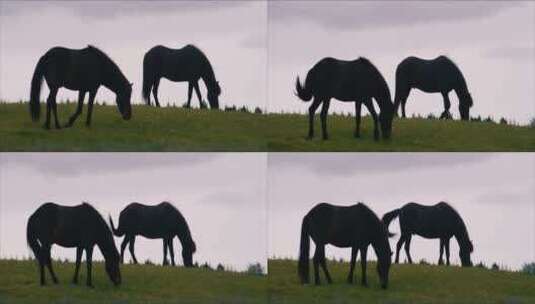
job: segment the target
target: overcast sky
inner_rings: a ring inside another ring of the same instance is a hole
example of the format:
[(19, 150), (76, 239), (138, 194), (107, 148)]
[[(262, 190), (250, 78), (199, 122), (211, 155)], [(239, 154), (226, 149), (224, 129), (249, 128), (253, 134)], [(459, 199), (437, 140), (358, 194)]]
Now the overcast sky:
[[(178, 49), (188, 44), (194, 44), (204, 51), (213, 65), (216, 76), (222, 88), (220, 103), (265, 107), (266, 99), (266, 39), (267, 16), (266, 3), (259, 1), (174, 1), (150, 2), (136, 1), (124, 2), (110, 1), (70, 2), (64, 1), (58, 2), (0, 1), (0, 99), (7, 100), (28, 99), (31, 79), (37, 60), (51, 47), (62, 46), (76, 49), (83, 48), (90, 44), (95, 45), (108, 54), (119, 66), (128, 79), (134, 83), (133, 100), (140, 102), (142, 82), (142, 62), (144, 54), (152, 47), (159, 44)], [(159, 91), (160, 102), (171, 102), (184, 103), (187, 98), (187, 84), (162, 80)], [(97, 96), (97, 100), (113, 100), (113, 93), (102, 87)], [(76, 99), (78, 93), (62, 89), (58, 95), (58, 100), (69, 98)], [(201, 93), (206, 101), (206, 91), (201, 83)], [(47, 88), (42, 91), (42, 100), (49, 94)], [(198, 107), (198, 102), (195, 96), (192, 105)]]
[[(511, 269), (518, 269), (524, 263), (535, 260), (535, 154), (445, 153), (312, 153), (271, 153), (268, 157), (269, 175), (268, 182), (269, 256), (297, 258), (302, 218), (316, 203), (325, 202), (340, 205), (349, 205), (364, 201), (380, 218), (385, 213), (412, 201), (427, 205), (448, 201), (463, 217), (475, 248), (472, 258), (474, 262), (484, 261), (488, 266), (495, 262)], [(439, 241), (413, 237), (411, 245), (412, 260), (419, 261), (423, 258), (432, 263), (438, 262)], [(350, 250), (327, 246), (327, 256), (349, 260)], [(399, 222), (396, 218), (390, 225), (390, 230), (398, 234), (389, 240), (393, 251), (399, 236)], [(460, 265), (457, 241), (451, 239), (451, 261)], [(404, 261), (406, 257), (403, 250), (399, 260)]]
[[(535, 116), (535, 3), (527, 1), (521, 2), (477, 1), (421, 2), (417, 1), (333, 2), (311, 1), (271, 1), (269, 5), (269, 110), (276, 111), (283, 109), (303, 112), (308, 109), (308, 104), (304, 104), (293, 95), (295, 78), (299, 74), (303, 80), (309, 69), (322, 58), (329, 57), (351, 60), (363, 56), (371, 60), (385, 76), (393, 97), (395, 90), (395, 68), (405, 57), (414, 56), (431, 59), (441, 55), (448, 55), (462, 70), (474, 100), (474, 106), (470, 114), (509, 118), (524, 124)], [(441, 94), (426, 94), (413, 90), (407, 103), (407, 113), (432, 113), (438, 115), (444, 110)], [(330, 105), (334, 111), (354, 112), (354, 105), (337, 102)], [(450, 96), (454, 117), (459, 118), (457, 98), (452, 91)]]
[[(188, 222), (198, 250), (193, 259), (202, 264), (205, 260), (215, 266), (218, 262), (237, 270), (244, 270), (249, 263), (259, 262), (266, 267), (267, 251), (267, 228), (265, 202), (266, 154), (203, 153), (199, 154), (181, 153), (31, 153), (2, 153), (0, 159), (0, 258), (27, 257), (31, 253), (26, 243), (25, 232), (28, 217), (44, 202), (50, 201), (65, 205), (76, 205), (84, 201), (90, 202), (104, 217), (111, 214), (117, 224), (119, 213), (128, 204), (135, 201), (147, 204), (156, 204), (163, 201), (170, 201), (179, 209)], [(137, 237), (136, 242), (136, 256), (141, 261), (150, 260), (157, 263), (162, 263), (162, 241)], [(75, 259), (75, 250), (53, 246), (53, 257)], [(180, 242), (174, 238), (175, 253), (180, 252)], [(176, 254), (177, 263), (182, 264), (181, 254)], [(116, 238), (116, 245), (120, 246), (121, 238)], [(130, 260), (130, 254), (125, 253), (126, 260)]]

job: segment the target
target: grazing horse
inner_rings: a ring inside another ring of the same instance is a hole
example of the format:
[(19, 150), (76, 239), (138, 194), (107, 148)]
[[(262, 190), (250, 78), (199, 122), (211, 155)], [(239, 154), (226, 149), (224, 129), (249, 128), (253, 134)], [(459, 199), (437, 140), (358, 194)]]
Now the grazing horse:
[(370, 244), (373, 248), (378, 258), (377, 269), (382, 288), (387, 288), (389, 271), (392, 253), (388, 239), (388, 231), (383, 223), (372, 210), (362, 203), (346, 207), (333, 205), (325, 203), (320, 203), (311, 209), (302, 220), (300, 248), (298, 267), (298, 273), (302, 283), (309, 283), (309, 257), (310, 243), (309, 236), (314, 242), (316, 247), (313, 261), (316, 286), (320, 284), (319, 265), (321, 265), (328, 282), (333, 283), (326, 266), (325, 245), (329, 244), (343, 248), (352, 247), (350, 272), (347, 279), (350, 284), (353, 280), (353, 274), (357, 252), (361, 251), (362, 285), (367, 286), (366, 269), (367, 249)]
[(427, 93), (441, 93), (444, 101), (444, 111), (439, 118), (451, 119), (451, 114), (449, 111), (451, 104), (448, 95), (450, 91), (454, 90), (458, 96), (459, 102), (459, 111), (462, 120), (468, 120), (470, 116), (469, 111), (473, 104), (472, 98), (468, 90), (465, 79), (457, 65), (446, 56), (440, 56), (431, 60), (422, 59), (415, 57), (409, 57), (403, 60), (398, 66), (396, 70), (396, 87), (394, 107), (396, 114), (401, 103), (402, 117), (406, 117), (405, 109), (405, 105), (411, 89), (416, 88)]
[(446, 253), (446, 265), (450, 264), (450, 256), (449, 243), (452, 236), (456, 238), (460, 248), (459, 255), (461, 260), (462, 266), (472, 266), (470, 255), (473, 251), (473, 245), (470, 239), (464, 222), (455, 209), (445, 202), (441, 202), (431, 206), (420, 205), (415, 203), (409, 203), (400, 208), (387, 213), (383, 217), (383, 221), (387, 227), (393, 219), (399, 216), (401, 235), (397, 245), (395, 262), (399, 263), (399, 253), (402, 245), (405, 244), (405, 250), (409, 263), (413, 263), (410, 254), (410, 244), (412, 235), (415, 234), (429, 239), (440, 238), (440, 254), (438, 264), (443, 265), (443, 254), (444, 248)]
[(172, 265), (175, 266), (173, 244), (172, 239), (177, 236), (182, 245), (182, 255), (185, 267), (189, 267), (193, 266), (192, 256), (196, 249), (196, 245), (192, 238), (187, 222), (180, 212), (171, 204), (167, 202), (163, 202), (157, 205), (149, 206), (137, 203), (131, 203), (121, 211), (119, 219), (119, 225), (116, 230), (110, 215), (109, 219), (113, 233), (118, 237), (125, 236), (121, 245), (121, 262), (124, 262), (124, 252), (127, 244), (129, 244), (129, 250), (135, 264), (138, 264), (134, 251), (135, 238), (138, 235), (151, 239), (163, 238), (163, 264), (168, 265), (167, 254), (167, 250), (169, 250)]
[(53, 203), (44, 203), (30, 217), (27, 224), (27, 241), (35, 256), (40, 266), (40, 285), (46, 285), (44, 267), (47, 267), (53, 280), (57, 284), (58, 280), (52, 268), (51, 251), (52, 244), (56, 244), (63, 247), (76, 247), (76, 265), (73, 283), (78, 284), (78, 274), (84, 249), (86, 253), (87, 275), (86, 285), (92, 287), (92, 257), (94, 246), (97, 245), (105, 259), (105, 269), (110, 279), (117, 287), (121, 282), (121, 277), (119, 265), (119, 254), (115, 245), (112, 233), (106, 223), (97, 210), (87, 203), (71, 207), (58, 205)]
[[(322, 126), (323, 139), (328, 139), (326, 121), (331, 98), (344, 102), (355, 102), (356, 120), (355, 137), (360, 137), (361, 106), (363, 102), (373, 118), (374, 124), (374, 136), (375, 140), (379, 139), (378, 123), (380, 123), (383, 138), (388, 139), (391, 134), (391, 126), (393, 115), (393, 106), (389, 89), (385, 80), (379, 71), (368, 59), (361, 57), (352, 61), (345, 61), (332, 58), (325, 58), (319, 61), (307, 74), (304, 86), (300, 83), (299, 76), (296, 81), (296, 95), (305, 102), (315, 98), (309, 108), (309, 128), (308, 139), (314, 138), (314, 116), (318, 107), (322, 104), (321, 114), (320, 115)], [(376, 101), (380, 109), (379, 118), (373, 106), (372, 98)]]
[(193, 88), (194, 88), (201, 107), (204, 106), (200, 92), (198, 83), (199, 79), (202, 79), (207, 89), (207, 98), (212, 109), (219, 109), (219, 102), (218, 98), (221, 93), (221, 89), (214, 73), (211, 63), (203, 52), (193, 45), (188, 45), (180, 49), (173, 49), (159, 45), (150, 49), (145, 55), (143, 61), (143, 84), (142, 95), (147, 104), (150, 105), (150, 96), (151, 88), (154, 97), (156, 106), (161, 107), (157, 96), (160, 80), (162, 77), (174, 82), (188, 82), (188, 98), (186, 107), (190, 107)]
[(71, 127), (82, 111), (85, 95), (89, 91), (88, 111), (86, 125), (90, 126), (95, 97), (100, 86), (104, 86), (116, 94), (116, 102), (123, 119), (127, 120), (131, 119), (131, 99), (132, 85), (128, 81), (119, 68), (105, 53), (93, 46), (90, 45), (84, 49), (76, 50), (60, 47), (54, 47), (44, 54), (39, 60), (35, 69), (31, 83), (30, 112), (33, 121), (38, 121), (40, 114), (40, 92), (43, 79), (45, 79), (50, 90), (47, 100), (47, 115), (44, 127), (49, 130), (51, 111), (53, 112), (56, 129), (61, 128), (57, 115), (56, 95), (59, 89), (63, 87), (72, 90), (79, 91), (77, 108), (75, 112), (70, 118), (65, 127)]

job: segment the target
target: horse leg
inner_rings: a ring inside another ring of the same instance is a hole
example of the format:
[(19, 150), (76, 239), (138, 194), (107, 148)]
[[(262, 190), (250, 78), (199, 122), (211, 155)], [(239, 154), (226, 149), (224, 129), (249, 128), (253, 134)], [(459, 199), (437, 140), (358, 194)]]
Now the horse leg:
[(126, 246), (128, 243), (130, 238), (127, 236), (125, 236), (121, 244), (121, 247), (120, 260), (123, 265), (124, 262), (124, 253)]
[(96, 96), (97, 91), (96, 89), (89, 92), (88, 109), (86, 124), (86, 125), (88, 128), (91, 124), (91, 120), (93, 108), (94, 101)]
[(198, 99), (199, 103), (201, 109), (206, 108), (205, 104), (203, 103), (199, 88), (198, 81), (194, 82), (194, 87), (196, 95)]
[(54, 272), (52, 267), (51, 252), (51, 246), (46, 246), (48, 247), (44, 247), (45, 253), (45, 257), (46, 265), (52, 278), (54, 284), (58, 284), (58, 280)]
[(158, 90), (160, 82), (160, 79), (158, 79), (154, 82), (153, 86), (152, 91), (155, 101), (155, 103), (156, 107), (160, 107), (160, 104), (158, 98)]
[(445, 245), (446, 261), (446, 265), (449, 266), (450, 264), (450, 246), (449, 248), (450, 243), (450, 239), (448, 238), (449, 239), (445, 239)]
[(312, 139), (314, 136), (314, 119), (315, 113), (322, 101), (318, 98), (314, 98), (313, 102), (312, 103), (309, 108), (309, 126), (308, 139)]
[(406, 239), (404, 248), (408, 259), (409, 264), (412, 264), (412, 259), (410, 255), (410, 244), (412, 236), (413, 235), (408, 235)]
[(321, 261), (320, 254), (320, 250), (319, 248), (323, 246), (321, 245), (316, 245), (315, 254), (314, 252), (313, 261), (314, 271), (315, 281), (315, 285), (320, 285), (319, 269), (319, 265)]
[(36, 256), (37, 260), (38, 260), (40, 272), (40, 285), (42, 286), (46, 285), (45, 270), (44, 271), (45, 263), (45, 254), (43, 248), (41, 248), (41, 252)]
[(167, 240), (165, 237), (163, 240), (163, 260), (162, 265), (168, 265), (169, 263), (167, 257), (168, 245)]
[(353, 276), (356, 259), (358, 253), (358, 249), (356, 247), (352, 247), (351, 254), (350, 269), (349, 274), (347, 280), (348, 283), (351, 284), (353, 283)]
[(82, 90), (80, 90), (78, 96), (78, 103), (77, 108), (75, 112), (69, 119), (68, 123), (64, 126), (67, 127), (71, 127), (74, 123), (75, 121), (82, 112), (83, 108), (83, 100), (84, 102), (86, 92)]
[(395, 263), (398, 264), (399, 262), (399, 256), (400, 250), (402, 246), (405, 241), (406, 237), (403, 233), (397, 243), (396, 248), (396, 252)]
[(326, 262), (325, 251), (325, 246), (321, 246), (321, 254), (320, 259), (321, 257), (320, 264), (326, 277), (328, 283), (331, 284), (332, 282), (332, 280), (327, 268)]
[(138, 262), (134, 253), (135, 237), (136, 236), (132, 236), (130, 240), (129, 241), (129, 250), (134, 263), (134, 264), (138, 264)]
[(77, 247), (76, 252), (76, 260), (75, 271), (73, 279), (73, 284), (78, 284), (78, 280), (79, 270), (81, 262), (83, 252), (83, 248), (81, 247)]
[(440, 240), (440, 244), (439, 255), (438, 265), (443, 265), (443, 257), (444, 243), (444, 239), (441, 238)]
[(442, 92), (442, 94), (444, 102), (444, 110), (440, 117), (440, 119), (451, 119), (452, 117), (450, 112), (449, 112), (451, 105), (451, 103), (449, 99), (448, 92)]
[(188, 85), (188, 95), (187, 99), (186, 108), (190, 108), (191, 106), (191, 101), (193, 89), (193, 85), (192, 82), (189, 82)]
[(320, 115), (322, 127), (323, 140), (327, 140), (328, 139), (327, 126), (327, 117), (328, 111), (330, 104), (330, 99), (327, 99), (323, 101), (323, 103)]
[(86, 260), (87, 272), (87, 276), (86, 285), (89, 287), (93, 287), (92, 282), (92, 258), (93, 248), (92, 246), (88, 246), (90, 247), (85, 248), (86, 252)]
[(360, 132), (361, 114), (361, 107), (362, 103), (358, 101), (356, 101), (355, 104), (355, 109), (356, 125), (354, 135), (354, 137), (359, 138), (360, 136)]
[(378, 118), (374, 108), (373, 103), (371, 99), (367, 99), (364, 104), (366, 104), (365, 105), (373, 119), (374, 123), (374, 138), (377, 142), (379, 139), (378, 119)]
[(171, 260), (171, 265), (174, 266), (175, 266), (175, 260), (173, 244), (173, 239), (171, 236), (168, 240), (168, 244), (167, 245), (168, 247)]
[(56, 88), (51, 88), (47, 100), (47, 107), (46, 120), (44, 126), (45, 129), (50, 129), (50, 119), (51, 113), (53, 100), (55, 102), (56, 97), (58, 89)]
[(54, 117), (55, 128), (57, 129), (61, 129), (61, 127), (58, 118), (57, 111), (57, 107), (56, 96), (54, 96), (54, 100), (53, 98), (51, 105)]
[(397, 115), (399, 107), (400, 103), (401, 104), (402, 118), (406, 118), (405, 106), (410, 92), (410, 88), (400, 88), (399, 92), (399, 96), (398, 97), (398, 92), (396, 92), (394, 107), (396, 115)]
[(362, 272), (361, 276), (362, 276), (361, 282), (362, 286), (368, 287), (366, 271), (367, 261), (367, 247), (362, 247), (364, 248), (360, 248), (361, 254), (361, 264)]

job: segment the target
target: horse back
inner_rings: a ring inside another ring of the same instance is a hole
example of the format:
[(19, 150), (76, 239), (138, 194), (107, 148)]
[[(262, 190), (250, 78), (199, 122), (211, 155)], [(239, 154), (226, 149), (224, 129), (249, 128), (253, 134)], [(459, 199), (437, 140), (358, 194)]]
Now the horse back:
[(204, 54), (196, 47), (191, 44), (179, 49), (171, 49), (161, 45), (153, 48), (145, 55), (145, 68), (150, 68), (157, 72), (160, 76), (176, 82), (185, 81), (197, 81), (204, 73), (208, 60)]
[(145, 205), (137, 203), (132, 203), (125, 208), (120, 214), (119, 223), (120, 228), (128, 234), (137, 235), (141, 235), (150, 238), (160, 238), (175, 231), (180, 220), (183, 219), (178, 210), (168, 203), (161, 203), (157, 205)]

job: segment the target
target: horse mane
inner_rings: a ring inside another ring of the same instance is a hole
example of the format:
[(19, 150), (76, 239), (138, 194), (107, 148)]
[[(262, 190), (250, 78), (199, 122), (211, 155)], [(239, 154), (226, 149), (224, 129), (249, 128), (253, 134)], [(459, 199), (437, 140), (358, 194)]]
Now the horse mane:
[(392, 102), (391, 93), (390, 94), (390, 89), (386, 80), (380, 71), (370, 60), (365, 57), (360, 56), (357, 60), (354, 61), (356, 62), (367, 66), (374, 71), (377, 76), (377, 78), (386, 89), (387, 94), (386, 98), (387, 97), (390, 102)]
[(211, 81), (215, 83), (216, 79), (215, 78), (215, 73), (212, 66), (205, 53), (199, 48), (193, 44), (187, 44), (183, 49), (191, 48), (192, 49), (199, 53), (199, 54), (201, 57), (204, 64), (206, 65), (207, 69), (207, 75), (208, 75), (212, 78), (208, 80)]
[(91, 213), (97, 220), (102, 228), (109, 233), (104, 233), (104, 237), (105, 237), (107, 241), (108, 239), (113, 241), (113, 236), (112, 232), (107, 223), (99, 212), (89, 203), (85, 201), (83, 201), (81, 205), (83, 207)]
[(460, 222), (462, 231), (460, 231), (465, 237), (466, 235), (467, 240), (469, 240), (468, 231), (465, 223), (463, 219), (457, 210), (447, 202), (443, 201), (441, 201), (434, 206), (440, 206), (440, 205), (444, 206), (448, 208), (457, 215), (457, 217)]
[(111, 72), (112, 72), (121, 76), (123, 82), (127, 83), (128, 85), (128, 81), (126, 77), (122, 72), (116, 63), (103, 51), (96, 47), (92, 45), (88, 45), (87, 48), (92, 51), (96, 54), (107, 63), (109, 64), (105, 66), (111, 68)]

